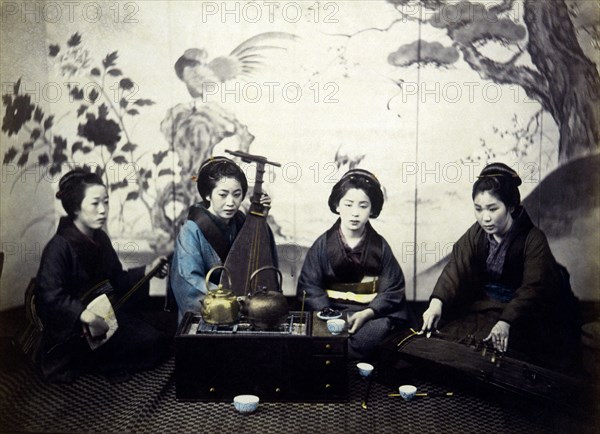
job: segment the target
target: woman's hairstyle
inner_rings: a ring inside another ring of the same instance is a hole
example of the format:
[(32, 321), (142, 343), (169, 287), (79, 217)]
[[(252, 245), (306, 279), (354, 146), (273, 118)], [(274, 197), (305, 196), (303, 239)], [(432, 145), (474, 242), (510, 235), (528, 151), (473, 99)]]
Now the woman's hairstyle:
[(341, 199), (349, 189), (362, 189), (368, 197), (371, 203), (371, 218), (377, 218), (382, 209), (384, 201), (384, 195), (379, 181), (371, 172), (361, 169), (352, 169), (342, 176), (342, 177), (334, 186), (329, 197), (328, 204), (332, 213), (339, 214), (337, 208)]
[(210, 207), (210, 202), (205, 198), (209, 197), (219, 181), (224, 178), (234, 178), (239, 182), (242, 188), (242, 197), (244, 198), (248, 189), (248, 185), (246, 177), (240, 167), (233, 161), (226, 157), (219, 156), (217, 157), (211, 157), (202, 164), (199, 170), (197, 178), (197, 188), (202, 200), (202, 204), (206, 207)]
[(517, 207), (520, 203), (520, 195), (518, 187), (522, 182), (518, 174), (504, 163), (493, 163), (486, 166), (481, 172), (473, 186), (472, 195), (473, 200), (478, 194), (486, 191), (499, 200), (509, 209)]
[(81, 208), (81, 204), (85, 196), (86, 187), (93, 185), (99, 185), (104, 186), (102, 179), (95, 173), (90, 172), (82, 168), (78, 168), (70, 171), (61, 177), (59, 184), (59, 189), (56, 194), (56, 198), (60, 199), (64, 209), (72, 220), (74, 220)]

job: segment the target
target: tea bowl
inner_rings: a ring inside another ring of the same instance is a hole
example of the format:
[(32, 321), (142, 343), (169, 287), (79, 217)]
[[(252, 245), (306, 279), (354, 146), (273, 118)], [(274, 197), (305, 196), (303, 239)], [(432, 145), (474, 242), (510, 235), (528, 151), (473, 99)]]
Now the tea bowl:
[(417, 389), (415, 386), (411, 385), (403, 385), (399, 387), (399, 393), (402, 398), (406, 401), (409, 401), (414, 398), (416, 393)]
[(366, 377), (370, 376), (373, 371), (374, 368), (372, 364), (361, 362), (356, 365), (359, 371), (359, 373), (362, 377)]
[(341, 319), (331, 319), (327, 321), (327, 328), (331, 334), (336, 335), (340, 334), (344, 329), (345, 327), (345, 320)]
[(248, 414), (253, 412), (257, 409), (259, 402), (259, 397), (254, 395), (239, 395), (234, 397), (234, 401), (233, 401), (235, 409), (239, 412), (243, 414)]

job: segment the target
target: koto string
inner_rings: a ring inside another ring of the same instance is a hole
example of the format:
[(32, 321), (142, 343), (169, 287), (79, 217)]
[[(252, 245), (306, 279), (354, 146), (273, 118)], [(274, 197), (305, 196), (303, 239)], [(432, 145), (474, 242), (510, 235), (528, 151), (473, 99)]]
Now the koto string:
[[(414, 207), (414, 217), (413, 238), (414, 242), (413, 263), (413, 300), (417, 300), (417, 240), (418, 206), (418, 176), (415, 176)], [(417, 78), (418, 88), (420, 89), (421, 51), (422, 6), (419, 4), (418, 43), (417, 48)], [(415, 150), (415, 161), (418, 165), (419, 152), (419, 128), (420, 90), (417, 94), (416, 109), (416, 127)]]

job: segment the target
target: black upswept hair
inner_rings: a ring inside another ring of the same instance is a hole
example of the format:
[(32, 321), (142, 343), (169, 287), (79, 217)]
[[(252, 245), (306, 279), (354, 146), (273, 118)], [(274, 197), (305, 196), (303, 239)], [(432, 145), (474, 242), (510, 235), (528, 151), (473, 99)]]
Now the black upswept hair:
[(224, 178), (234, 178), (239, 182), (242, 188), (242, 197), (244, 198), (248, 189), (248, 183), (245, 175), (239, 166), (233, 161), (226, 157), (219, 156), (210, 158), (203, 163), (199, 170), (197, 178), (197, 188), (202, 200), (202, 204), (206, 207), (210, 207), (210, 202), (206, 199), (212, 192), (220, 180)]
[(479, 194), (486, 191), (499, 200), (509, 209), (513, 209), (520, 205), (521, 200), (518, 188), (522, 182), (518, 174), (511, 168), (503, 163), (491, 163), (484, 168), (473, 185), (472, 200)]
[(82, 168), (77, 168), (68, 172), (62, 176), (59, 182), (59, 189), (55, 196), (60, 200), (64, 209), (72, 220), (75, 220), (77, 214), (81, 208), (81, 204), (85, 196), (85, 192), (88, 186), (97, 185), (105, 186), (100, 176), (95, 173), (86, 170)]
[(384, 197), (379, 180), (369, 171), (362, 169), (352, 169), (342, 176), (342, 177), (334, 186), (329, 197), (328, 202), (329, 208), (333, 213), (338, 214), (337, 208), (341, 199), (347, 191), (354, 188), (363, 190), (371, 202), (371, 218), (377, 218), (382, 209), (384, 201)]

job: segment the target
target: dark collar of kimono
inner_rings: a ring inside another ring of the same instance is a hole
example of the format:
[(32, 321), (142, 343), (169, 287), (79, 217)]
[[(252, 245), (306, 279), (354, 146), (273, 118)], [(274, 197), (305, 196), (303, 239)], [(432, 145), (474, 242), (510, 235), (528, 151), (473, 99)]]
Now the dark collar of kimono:
[[(372, 227), (368, 221), (366, 224), (363, 239), (354, 249), (350, 249), (344, 242), (340, 230), (341, 219), (338, 219), (334, 225), (326, 232), (326, 246), (327, 256), (335, 275), (340, 282), (360, 282), (364, 276), (376, 276), (380, 274), (381, 270), (381, 261), (383, 253), (383, 245), (382, 238)], [(353, 256), (359, 258), (359, 260), (353, 260)]]
[(480, 238), (479, 247), (480, 252), (484, 253), (486, 273), (494, 280), (498, 279), (503, 273), (507, 255), (509, 251), (517, 249), (517, 254), (522, 254), (522, 245), (527, 234), (534, 225), (523, 207), (519, 206), (512, 214), (514, 221), (512, 226), (500, 244), (496, 249), (492, 257), (489, 255), (491, 247), (491, 236), (484, 232), (482, 237)]
[(92, 237), (88, 237), (77, 228), (71, 218), (67, 217), (62, 217), (59, 222), (57, 233), (65, 239), (73, 249), (78, 259), (86, 272), (92, 281), (102, 278), (105, 274), (104, 266), (106, 262), (104, 255), (107, 249), (111, 249), (110, 241), (105, 233), (100, 229), (93, 231)]
[(198, 226), (207, 240), (221, 259), (224, 262), (235, 239), (244, 221), (244, 215), (239, 210), (226, 224), (200, 204), (191, 207), (188, 215), (188, 219), (194, 221)]

